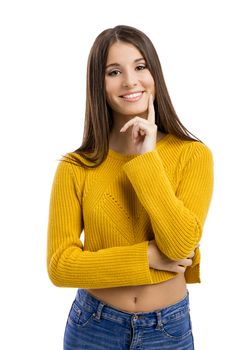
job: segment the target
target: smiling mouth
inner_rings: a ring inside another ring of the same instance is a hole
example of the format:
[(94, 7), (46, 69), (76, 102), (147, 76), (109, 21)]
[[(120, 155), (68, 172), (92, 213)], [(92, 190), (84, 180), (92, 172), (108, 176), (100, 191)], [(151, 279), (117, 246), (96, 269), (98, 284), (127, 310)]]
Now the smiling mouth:
[(131, 101), (133, 102), (139, 100), (142, 96), (144, 92), (145, 91), (139, 91), (141, 92), (130, 93), (132, 94), (127, 94), (120, 96), (122, 98), (127, 101)]

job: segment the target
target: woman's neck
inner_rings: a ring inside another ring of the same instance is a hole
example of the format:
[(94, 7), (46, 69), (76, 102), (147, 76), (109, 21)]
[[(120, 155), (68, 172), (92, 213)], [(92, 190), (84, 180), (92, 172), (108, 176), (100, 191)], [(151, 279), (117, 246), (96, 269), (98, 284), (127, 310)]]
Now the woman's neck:
[[(109, 148), (116, 151), (116, 152), (128, 154), (134, 154), (135, 152), (135, 148), (131, 138), (131, 129), (129, 129), (125, 132), (124, 133), (120, 133), (120, 131), (115, 131), (115, 128), (110, 134)], [(166, 134), (163, 133), (159, 131), (157, 131), (157, 137), (156, 142), (159, 142)]]

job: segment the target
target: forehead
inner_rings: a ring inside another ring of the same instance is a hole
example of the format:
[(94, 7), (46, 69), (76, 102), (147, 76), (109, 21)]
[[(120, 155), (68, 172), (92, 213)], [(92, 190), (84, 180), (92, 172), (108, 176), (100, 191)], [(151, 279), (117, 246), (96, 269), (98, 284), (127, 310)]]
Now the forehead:
[(115, 42), (110, 48), (108, 54), (107, 60), (107, 64), (115, 63), (116, 62), (120, 64), (125, 62), (126, 61), (134, 61), (134, 60), (139, 58), (143, 58), (143, 56), (137, 48), (133, 45), (129, 43), (119, 42)]

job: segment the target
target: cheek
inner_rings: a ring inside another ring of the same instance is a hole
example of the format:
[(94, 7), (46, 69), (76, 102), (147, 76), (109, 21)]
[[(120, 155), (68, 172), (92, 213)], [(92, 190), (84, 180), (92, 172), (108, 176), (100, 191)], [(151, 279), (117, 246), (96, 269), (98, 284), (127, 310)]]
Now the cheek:
[(110, 93), (106, 90), (106, 98), (107, 102), (111, 108), (113, 106), (114, 102)]
[(106, 96), (110, 96), (112, 92), (113, 88), (111, 83), (107, 80), (105, 80), (105, 88)]
[(111, 100), (111, 96), (110, 91), (108, 86), (106, 84), (105, 89), (105, 91), (106, 99), (109, 105), (111, 102), (110, 103)]
[(118, 86), (115, 82), (111, 81), (112, 82), (106, 81), (105, 82), (105, 90), (107, 102), (111, 105), (113, 103), (114, 105), (114, 102), (117, 96), (119, 90)]
[(149, 76), (147, 80), (147, 86), (149, 90), (150, 90), (154, 97), (155, 97), (156, 93), (155, 84), (153, 79), (152, 76)]
[(148, 77), (148, 83), (149, 85), (154, 87), (155, 84), (154, 83), (153, 77), (150, 75)]

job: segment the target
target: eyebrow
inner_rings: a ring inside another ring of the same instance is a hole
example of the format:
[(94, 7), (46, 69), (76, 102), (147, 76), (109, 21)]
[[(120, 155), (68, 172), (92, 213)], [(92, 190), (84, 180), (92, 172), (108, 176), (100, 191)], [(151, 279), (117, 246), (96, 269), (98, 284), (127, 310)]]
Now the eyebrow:
[[(122, 66), (118, 63), (112, 63), (108, 65), (107, 64), (106, 69), (112, 66), (118, 66), (116, 67)], [(145, 60), (142, 56), (142, 58), (135, 59), (134, 62), (135, 63), (136, 63), (143, 60), (144, 62)]]

